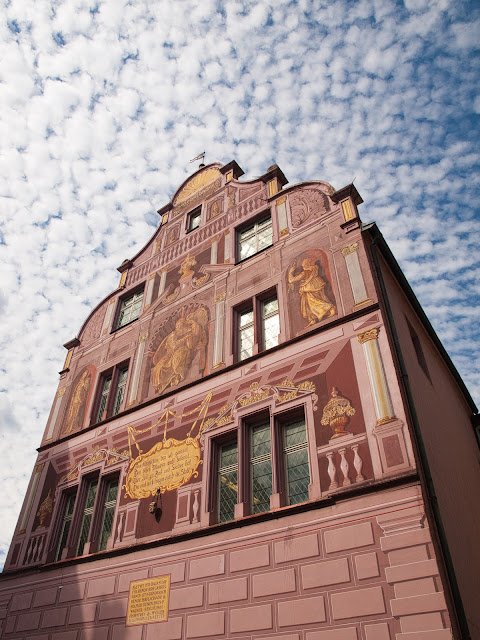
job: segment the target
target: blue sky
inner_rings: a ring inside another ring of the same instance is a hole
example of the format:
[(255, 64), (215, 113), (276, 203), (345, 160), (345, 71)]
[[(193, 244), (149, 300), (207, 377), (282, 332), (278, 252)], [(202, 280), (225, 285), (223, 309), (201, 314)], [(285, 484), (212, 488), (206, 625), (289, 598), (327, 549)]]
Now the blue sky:
[(276, 161), (291, 182), (322, 178), (338, 189), (354, 180), (365, 202), (361, 209), (362, 220), (377, 222), (476, 401), (480, 401), (478, 304), (480, 299), (479, 140), (480, 97), (479, 84), (480, 3), (457, 0), (204, 1), (124, 0), (3, 0), (0, 28), (0, 266), (2, 274), (0, 294), (0, 381), (1, 495), (0, 562), (8, 547), (66, 354), (62, 344), (75, 336), (88, 313), (119, 282), (116, 267), (146, 244), (157, 222), (157, 212), (194, 167), (188, 161), (205, 149), (207, 162), (237, 160), (249, 179), (265, 172)]

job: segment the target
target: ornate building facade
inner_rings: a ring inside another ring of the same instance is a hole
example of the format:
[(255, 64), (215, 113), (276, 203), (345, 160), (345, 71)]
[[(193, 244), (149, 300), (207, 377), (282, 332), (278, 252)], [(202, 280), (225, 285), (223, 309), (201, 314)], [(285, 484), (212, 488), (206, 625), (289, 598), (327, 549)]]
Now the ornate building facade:
[(363, 225), (357, 212), (362, 200), (353, 184), (336, 191), (327, 182), (315, 181), (290, 186), (277, 164), (256, 180), (241, 181), (242, 171), (235, 161), (202, 167), (181, 185), (168, 205), (159, 210), (160, 226), (140, 253), (120, 265), (120, 284), (91, 313), (74, 339), (65, 344), (68, 353), (0, 584), (1, 638), (49, 640), (186, 640), (207, 638), (251, 640), (432, 640), (479, 637), (478, 583), (480, 552), (475, 531), (480, 530), (478, 448), (472, 423), (477, 410), (375, 224)]

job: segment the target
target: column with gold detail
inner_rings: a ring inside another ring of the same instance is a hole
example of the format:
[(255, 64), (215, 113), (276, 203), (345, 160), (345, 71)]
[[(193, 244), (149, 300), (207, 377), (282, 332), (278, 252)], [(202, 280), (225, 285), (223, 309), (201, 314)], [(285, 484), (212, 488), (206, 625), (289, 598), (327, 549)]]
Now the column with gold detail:
[(358, 341), (363, 348), (376, 415), (376, 423), (373, 433), (377, 441), (383, 473), (388, 474), (396, 473), (405, 470), (411, 466), (409, 460), (402, 421), (396, 417), (393, 406), (378, 341), (380, 328), (376, 327), (358, 334)]
[(46, 433), (45, 441), (48, 441), (52, 439), (62, 402), (66, 389), (66, 387), (62, 387), (64, 388), (58, 390), (51, 419), (50, 422), (47, 434)]
[(348, 246), (344, 247), (341, 251), (344, 257), (351, 286), (354, 299), (355, 306), (363, 304), (369, 301), (359, 261), (357, 249), (358, 249), (358, 244), (356, 242)]
[(103, 336), (107, 334), (111, 323), (114, 309), (114, 305), (116, 301), (116, 297), (112, 297), (109, 301), (103, 323), (101, 335)]
[(218, 261), (218, 246), (220, 238), (220, 236), (215, 236), (215, 237), (211, 239), (211, 254), (210, 263), (216, 265)]
[(227, 229), (224, 234), (224, 263), (229, 265), (230, 261), (230, 231)]
[(158, 297), (159, 297), (164, 293), (165, 289), (167, 273), (168, 269), (167, 267), (163, 267), (160, 273), (161, 273), (160, 281), (159, 286)]
[(279, 234), (279, 236), (282, 237), (288, 234), (287, 209), (286, 208), (287, 196), (282, 196), (276, 200), (277, 211)]
[(155, 273), (154, 273), (150, 275), (150, 276), (147, 283), (145, 295), (145, 304), (144, 311), (146, 311), (151, 305), (155, 279)]
[(139, 344), (137, 351), (133, 374), (128, 403), (128, 407), (136, 401), (139, 384), (141, 368), (146, 344), (146, 341), (148, 337), (148, 331), (140, 335), (138, 340)]
[(215, 300), (215, 335), (214, 342), (213, 365), (213, 369), (224, 364), (223, 360), (224, 340), (224, 327), (225, 303), (226, 293), (223, 292), (216, 295)]
[(358, 334), (358, 340), (363, 346), (370, 383), (372, 391), (377, 419), (377, 426), (389, 422), (394, 419), (394, 412), (388, 387), (378, 343), (379, 328), (373, 328)]

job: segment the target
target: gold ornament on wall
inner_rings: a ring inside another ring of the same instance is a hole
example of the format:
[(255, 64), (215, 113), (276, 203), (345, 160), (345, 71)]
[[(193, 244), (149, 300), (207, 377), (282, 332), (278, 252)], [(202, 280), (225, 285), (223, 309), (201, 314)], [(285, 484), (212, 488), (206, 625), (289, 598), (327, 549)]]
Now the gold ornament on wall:
[(49, 515), (51, 515), (53, 508), (53, 500), (51, 497), (51, 490), (49, 490), (48, 494), (42, 503), (36, 515), (39, 519), (39, 525), (44, 526), (45, 521)]
[(337, 388), (333, 386), (330, 399), (323, 409), (323, 415), (321, 421), (321, 425), (329, 425), (334, 432), (332, 439), (352, 434), (344, 430), (349, 421), (349, 416), (353, 416), (356, 412), (347, 399), (340, 395)]

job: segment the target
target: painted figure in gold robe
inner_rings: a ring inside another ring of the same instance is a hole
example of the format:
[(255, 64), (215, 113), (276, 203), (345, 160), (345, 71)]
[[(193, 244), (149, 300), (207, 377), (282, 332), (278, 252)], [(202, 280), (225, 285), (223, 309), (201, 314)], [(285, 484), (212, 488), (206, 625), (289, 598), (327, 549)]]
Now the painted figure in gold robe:
[(300, 272), (295, 275), (297, 267), (294, 261), (288, 272), (288, 278), (289, 288), (293, 287), (295, 282), (300, 281), (299, 292), (301, 300), (301, 314), (308, 322), (307, 326), (310, 326), (325, 318), (333, 316), (336, 312), (336, 307), (330, 300), (325, 291), (326, 283), (318, 274), (318, 265), (314, 262), (312, 258), (305, 258), (302, 262), (302, 268)]
[(208, 321), (206, 308), (200, 308), (185, 316), (181, 315), (176, 321), (174, 330), (169, 333), (162, 341), (156, 350), (152, 361), (153, 365), (151, 372), (153, 386), (158, 393), (162, 393), (167, 387), (176, 385), (185, 379), (196, 355), (200, 353), (199, 371), (205, 367), (206, 358), (207, 336), (206, 328)]
[(91, 379), (91, 372), (87, 369), (82, 374), (75, 388), (71, 398), (63, 432), (64, 436), (74, 431), (82, 429), (85, 410), (85, 405), (90, 387)]

